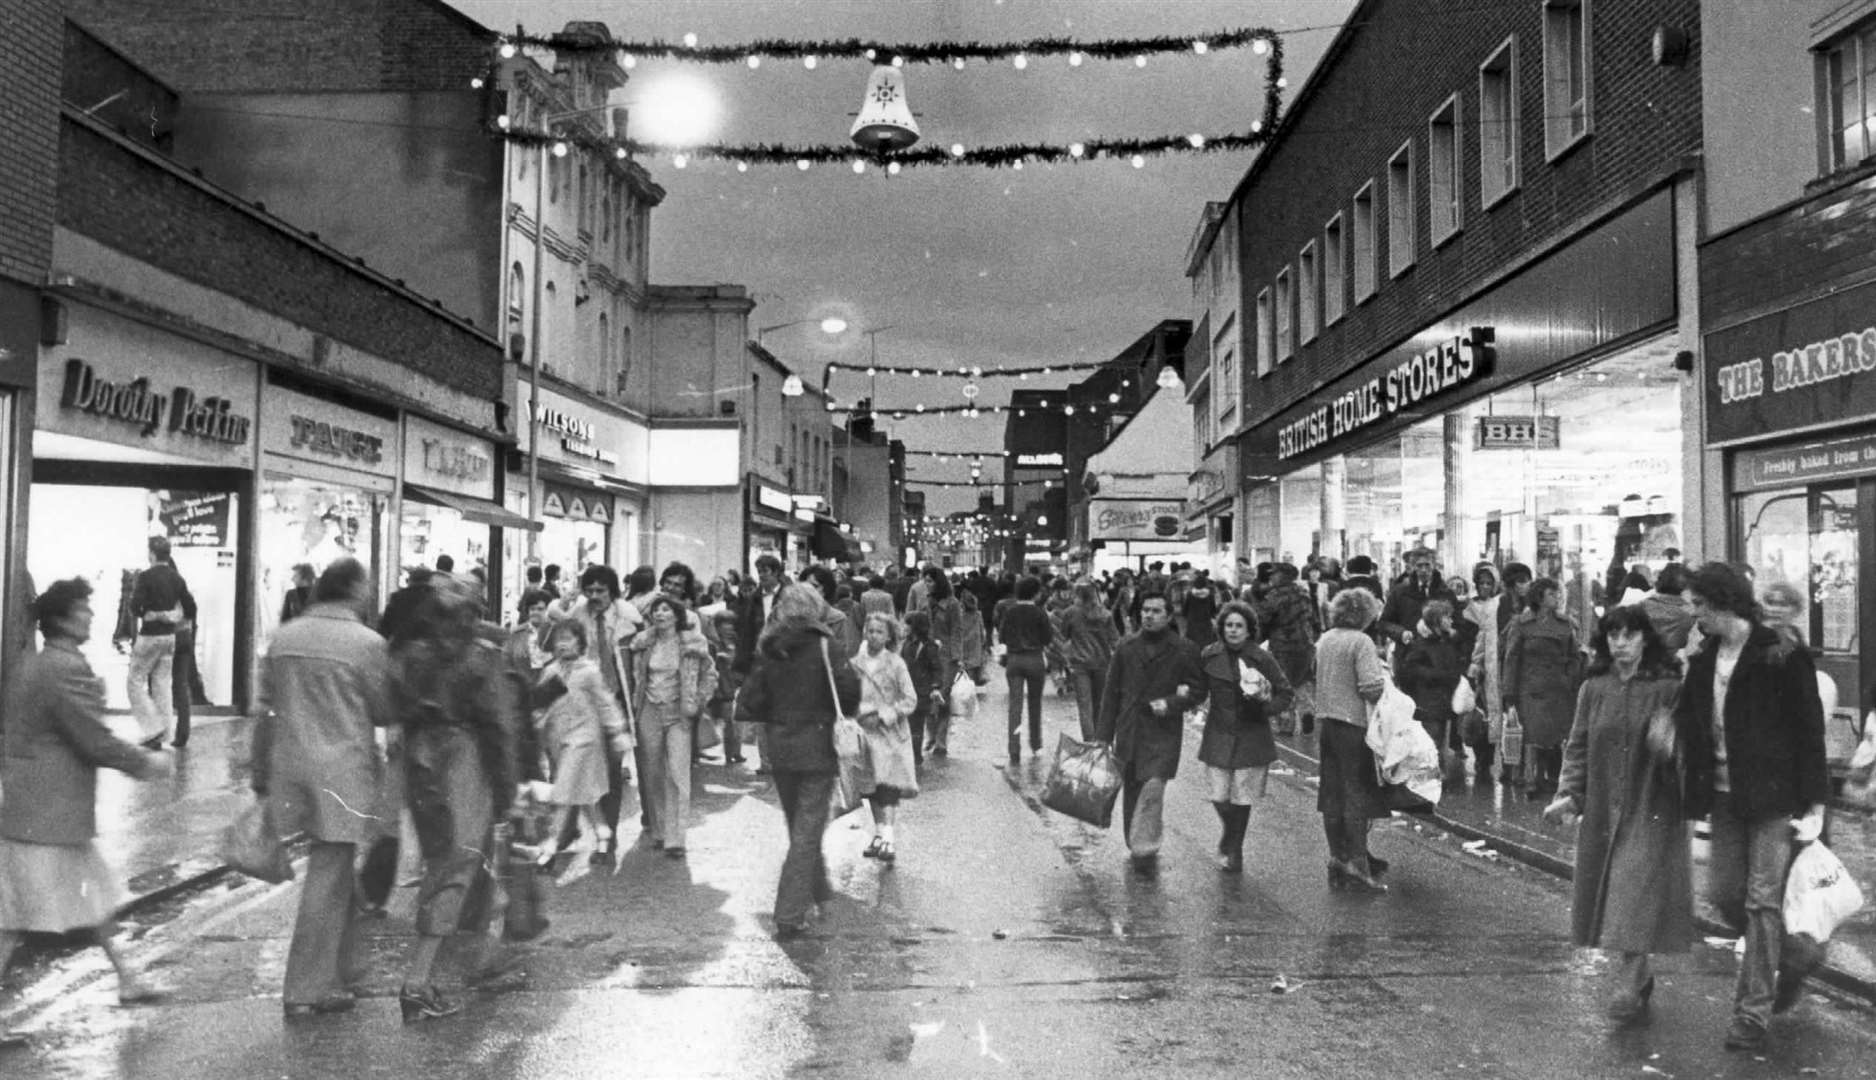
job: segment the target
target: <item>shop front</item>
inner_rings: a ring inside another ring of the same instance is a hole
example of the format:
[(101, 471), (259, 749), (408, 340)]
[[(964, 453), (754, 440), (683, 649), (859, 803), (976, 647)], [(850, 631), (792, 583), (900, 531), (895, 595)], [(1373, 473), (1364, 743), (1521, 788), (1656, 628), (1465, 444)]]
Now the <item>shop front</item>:
[(1250, 561), (1305, 562), (1315, 556), (1371, 556), (1385, 581), (1400, 570), (1405, 551), (1433, 549), (1445, 573), (1469, 575), (1473, 563), (1520, 561), (1560, 583), (1584, 633), (1633, 566), (1652, 572), (1678, 556), (1689, 492), (1683, 492), (1683, 424), (1688, 412), (1676, 356), (1686, 347), (1677, 330), (1672, 196), (1662, 191), (1247, 431), (1240, 443), (1245, 554)]
[(781, 561), (785, 569), (793, 572), (805, 565), (806, 547), (800, 540), (800, 523), (796, 521), (794, 497), (786, 489), (774, 486), (751, 473), (745, 486), (747, 502), (746, 517), (747, 557), (745, 572), (753, 573), (756, 560), (763, 555), (772, 555)]
[[(537, 501), (530, 507), (526, 435), (506, 484), (505, 509), (539, 524), (538, 532), (504, 528), (501, 541), (504, 567), (523, 568), (530, 564), (560, 567), (561, 581), (571, 584), (588, 565), (611, 565), (623, 580), (639, 563), (642, 552), (640, 530), (646, 509), (646, 425), (588, 402), (542, 387), (534, 413)], [(522, 569), (502, 574), (503, 612), (513, 613), (526, 580)]]
[(503, 573), (497, 529), (512, 529), (521, 533), (542, 528), (527, 518), (504, 509), (498, 500), (495, 445), (490, 441), (407, 413), (403, 418), (402, 453), (403, 476), (399, 514), (399, 541), (402, 566), (434, 566), (439, 558), (447, 555), (460, 573), (479, 568), (489, 581), (499, 581)]
[(105, 310), (69, 303), (63, 342), (40, 350), (26, 549), (27, 568), (36, 585), (77, 576), (91, 582), (97, 620), (84, 652), (105, 683), (110, 707), (127, 709), (127, 656), (115, 643), (126, 638), (128, 584), (148, 564), (147, 539), (161, 535), (170, 541), (173, 560), (197, 601), (196, 661), (209, 705), (239, 707), (249, 699), (253, 635), (243, 633), (254, 604), (250, 575), (255, 550), (247, 514), (256, 496), (258, 366), (253, 361)]
[(0, 657), (14, 658), (26, 646), (31, 635), (22, 593), (13, 587), (26, 571), (23, 551), (26, 493), (20, 489), (23, 467), (29, 458), (25, 442), (31, 427), (19, 414), (24, 394), (36, 385), (42, 307), (39, 291), (0, 278), (0, 507), (9, 525), (0, 531)]
[(1235, 582), (1234, 546), (1236, 530), (1236, 444), (1226, 443), (1205, 458), (1189, 476), (1185, 504), (1184, 537), (1190, 543), (1203, 546), (1206, 560), (1199, 565), (1209, 569), (1214, 578)]

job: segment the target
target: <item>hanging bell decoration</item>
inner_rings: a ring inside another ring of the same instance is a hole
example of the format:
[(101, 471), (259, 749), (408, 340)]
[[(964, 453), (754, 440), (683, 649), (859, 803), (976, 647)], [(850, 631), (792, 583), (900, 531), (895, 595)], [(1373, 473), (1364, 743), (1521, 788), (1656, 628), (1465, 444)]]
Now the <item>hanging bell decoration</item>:
[(909, 148), (917, 143), (921, 135), (906, 98), (903, 70), (882, 63), (874, 67), (869, 79), (860, 110), (850, 131), (850, 140), (861, 149), (875, 155), (885, 155)]

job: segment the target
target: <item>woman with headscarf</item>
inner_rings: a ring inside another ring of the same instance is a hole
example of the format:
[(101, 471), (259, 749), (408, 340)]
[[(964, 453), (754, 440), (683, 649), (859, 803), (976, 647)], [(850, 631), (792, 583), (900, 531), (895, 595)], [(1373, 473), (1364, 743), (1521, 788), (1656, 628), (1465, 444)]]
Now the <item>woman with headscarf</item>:
[(1216, 640), (1201, 652), (1201, 666), (1206, 676), (1209, 703), (1198, 758), (1207, 767), (1211, 799), (1222, 823), (1222, 834), (1218, 849), (1220, 869), (1227, 874), (1243, 872), (1243, 845), (1254, 805), (1265, 796), (1269, 766), (1278, 756), (1269, 718), (1289, 708), (1292, 692), (1288, 678), (1274, 657), (1256, 644), (1257, 627), (1255, 611), (1246, 603), (1231, 600), (1219, 611)]
[(646, 773), (640, 781), (658, 807), (650, 845), (676, 860), (686, 856), (686, 832), (691, 792), (691, 724), (702, 716), (717, 684), (716, 668), (708, 642), (682, 603), (662, 594), (646, 605), (650, 628), (629, 643), (632, 703)]
[(831, 725), (837, 715), (853, 715), (860, 702), (860, 680), (847, 659), (832, 652), (826, 604), (817, 591), (801, 584), (784, 585), (775, 596), (772, 613), (756, 642), (753, 665), (736, 704), (737, 720), (767, 725), (766, 752), (787, 824), (789, 842), (777, 889), (774, 914), (777, 938), (797, 937), (809, 928), (815, 904), (833, 896), (821, 846), (840, 765), (832, 744)]
[(1562, 613), (1564, 598), (1557, 580), (1542, 577), (1532, 583), (1527, 596), (1527, 610), (1512, 620), (1506, 641), (1502, 677), (1503, 706), (1508, 711), (1515, 709), (1524, 733), (1525, 758), (1529, 763), (1527, 798), (1537, 800), (1556, 792), (1563, 750), (1573, 716), (1582, 658), (1576, 647), (1576, 628)]
[[(441, 574), (434, 576), (414, 605), (407, 633), (391, 644), (394, 708), (404, 734), (406, 796), (423, 855), (424, 872), (418, 896), (417, 934), (400, 993), (400, 1007), (405, 1023), (453, 1015), (462, 1005), (445, 997), (433, 981), (434, 966), (444, 942), (460, 931), (487, 931), (493, 887), (486, 854), (493, 849), (493, 827), (511, 802), (518, 773), (515, 760), (517, 703), (513, 698), (497, 647), (478, 634), (480, 599), (463, 580)], [(483, 939), (476, 980), (497, 972), (492, 942)]]
[(115, 911), (123, 896), (116, 875), (96, 846), (96, 779), (99, 768), (115, 769), (142, 780), (163, 776), (171, 770), (168, 754), (143, 749), (115, 737), (105, 724), (105, 689), (79, 648), (91, 635), (90, 583), (75, 578), (52, 583), (32, 604), (46, 648), (22, 657), (9, 687), (0, 782), (0, 977), (25, 934), (83, 931), (105, 952), (117, 975), (120, 1004), (153, 1001), (159, 994), (133, 973), (115, 942)]

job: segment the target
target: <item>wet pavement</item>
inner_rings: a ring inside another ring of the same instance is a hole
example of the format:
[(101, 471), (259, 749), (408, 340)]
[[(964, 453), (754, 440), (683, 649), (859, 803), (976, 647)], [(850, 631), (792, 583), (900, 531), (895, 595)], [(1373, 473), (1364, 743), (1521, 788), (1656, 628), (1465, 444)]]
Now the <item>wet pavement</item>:
[[(1211, 860), (1219, 829), (1192, 754), (1168, 792), (1164, 871), (1152, 882), (1131, 875), (1119, 837), (1039, 808), (1044, 758), (1028, 758), (1012, 773), (1001, 766), (1003, 692), (995, 686), (982, 714), (957, 726), (951, 758), (927, 765), (923, 794), (903, 809), (896, 867), (861, 858), (861, 814), (834, 823), (826, 839), (838, 893), (808, 937), (777, 944), (768, 915), (782, 852), (783, 827), (770, 785), (746, 767), (700, 766), (689, 858), (681, 863), (635, 846), (612, 875), (576, 862), (549, 890), (550, 931), (516, 951), (521, 976), (467, 996), (462, 1016), (404, 1028), (394, 999), (412, 932), (413, 888), (398, 889), (388, 918), (365, 925), (372, 953), (364, 1000), (353, 1014), (285, 1022), (278, 993), (298, 887), (230, 881), (193, 896), (173, 920), (148, 928), (131, 951), (171, 993), (156, 1007), (117, 1008), (109, 972), (93, 952), (0, 993), (0, 1028), (26, 1032), (29, 1046), (0, 1052), (0, 1076), (180, 1078), (691, 1076), (1376, 1076), (1876, 1076), (1876, 1026), (1868, 1009), (1815, 994), (1779, 1025), (1759, 1060), (1722, 1051), (1734, 960), (1729, 943), (1662, 960), (1652, 1023), (1616, 1031), (1600, 1017), (1605, 962), (1568, 944), (1567, 882), (1516, 861), (1473, 853), (1459, 834), (1400, 818), (1377, 828), (1375, 850), (1393, 862), (1391, 894), (1367, 898), (1325, 889), (1321, 829), (1308, 773), (1281, 767), (1252, 823), (1244, 876), (1220, 875)], [(186, 790), (203, 803), (173, 819), (177, 844), (224, 798), (241, 799), (238, 773), (194, 762)], [(1075, 729), (1072, 703), (1049, 696), (1047, 735)], [(159, 845), (116, 847), (127, 868)]]

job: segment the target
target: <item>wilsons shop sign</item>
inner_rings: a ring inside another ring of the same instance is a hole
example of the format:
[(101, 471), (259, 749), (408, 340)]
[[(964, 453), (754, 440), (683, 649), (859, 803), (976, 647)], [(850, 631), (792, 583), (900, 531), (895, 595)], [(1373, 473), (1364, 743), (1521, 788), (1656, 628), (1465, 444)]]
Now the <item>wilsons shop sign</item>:
[(249, 440), (252, 418), (235, 413), (229, 399), (216, 395), (201, 396), (192, 387), (178, 386), (165, 390), (154, 386), (147, 375), (116, 382), (100, 376), (86, 360), (73, 358), (66, 361), (60, 401), (60, 408), (94, 416), (134, 428), (147, 439), (161, 432), (188, 436), (214, 443), (242, 446)]

